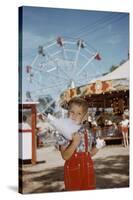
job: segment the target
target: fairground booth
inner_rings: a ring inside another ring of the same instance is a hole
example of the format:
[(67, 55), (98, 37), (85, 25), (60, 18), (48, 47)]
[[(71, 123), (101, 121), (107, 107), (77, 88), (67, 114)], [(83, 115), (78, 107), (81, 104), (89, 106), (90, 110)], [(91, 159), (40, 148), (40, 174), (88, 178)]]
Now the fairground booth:
[(19, 163), (22, 164), (30, 164), (28, 163), (36, 164), (37, 160), (36, 159), (36, 151), (37, 147), (36, 133), (36, 104), (37, 106), (38, 102), (22, 102), (24, 103), (19, 103)]

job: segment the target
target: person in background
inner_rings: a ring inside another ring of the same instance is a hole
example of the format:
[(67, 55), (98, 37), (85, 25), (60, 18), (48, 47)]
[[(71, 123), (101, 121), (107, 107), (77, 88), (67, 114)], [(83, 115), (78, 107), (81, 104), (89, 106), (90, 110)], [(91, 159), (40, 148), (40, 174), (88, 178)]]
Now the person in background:
[(101, 112), (98, 107), (95, 114), (95, 117), (99, 116), (101, 113)]
[(127, 117), (124, 113), (122, 116), (122, 121), (120, 122), (121, 130), (123, 138), (123, 142), (125, 148), (126, 147), (128, 146), (128, 134), (129, 122), (128, 115)]

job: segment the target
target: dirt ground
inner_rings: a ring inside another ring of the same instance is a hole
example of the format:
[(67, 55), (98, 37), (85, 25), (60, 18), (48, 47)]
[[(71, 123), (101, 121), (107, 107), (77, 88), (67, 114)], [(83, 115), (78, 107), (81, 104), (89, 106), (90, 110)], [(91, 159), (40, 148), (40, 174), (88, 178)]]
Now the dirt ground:
[[(59, 151), (57, 150), (52, 146), (53, 147), (44, 147), (37, 150), (37, 156), (38, 164), (34, 165), (23, 165), (22, 169), (19, 170), (22, 172), (22, 177), (20, 177), (22, 181), (23, 185), (23, 193), (27, 194), (28, 193), (32, 193), (53, 192), (57, 192), (64, 191), (63, 174), (63, 166), (64, 162), (61, 157)], [(96, 187), (97, 189), (114, 188), (129, 187), (129, 148), (125, 148), (120, 145), (107, 145), (94, 156), (93, 159), (95, 167), (96, 177)]]

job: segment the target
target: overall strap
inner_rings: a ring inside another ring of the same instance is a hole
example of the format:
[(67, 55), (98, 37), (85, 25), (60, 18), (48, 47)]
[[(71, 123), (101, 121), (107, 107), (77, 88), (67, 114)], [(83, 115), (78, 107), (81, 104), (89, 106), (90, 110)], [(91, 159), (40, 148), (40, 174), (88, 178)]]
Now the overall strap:
[(84, 135), (85, 143), (85, 152), (88, 152), (88, 133), (86, 128), (85, 131)]

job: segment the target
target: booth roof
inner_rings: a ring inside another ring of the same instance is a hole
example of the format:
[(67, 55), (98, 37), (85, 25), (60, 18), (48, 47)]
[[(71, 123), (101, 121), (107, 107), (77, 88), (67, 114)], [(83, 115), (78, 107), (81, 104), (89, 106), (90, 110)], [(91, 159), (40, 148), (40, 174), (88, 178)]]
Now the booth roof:
[(19, 102), (19, 104), (39, 104), (39, 102), (30, 102), (27, 101), (23, 102)]

